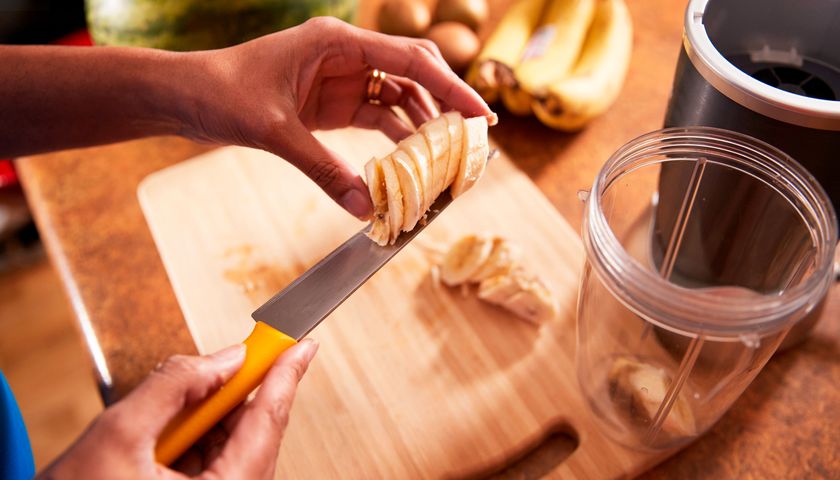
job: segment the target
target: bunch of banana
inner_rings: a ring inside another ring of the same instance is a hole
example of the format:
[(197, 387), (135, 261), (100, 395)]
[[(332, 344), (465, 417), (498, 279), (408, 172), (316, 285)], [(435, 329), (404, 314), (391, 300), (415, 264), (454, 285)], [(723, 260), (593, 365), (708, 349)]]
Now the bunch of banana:
[(580, 129), (590, 120), (606, 111), (619, 95), (629, 66), (632, 48), (632, 23), (626, 6), (622, 0), (599, 0), (599, 4), (580, 56), (573, 70), (568, 76), (550, 84), (538, 95), (532, 104), (535, 115), (545, 124), (553, 128), (568, 131)]
[(512, 78), (513, 67), (518, 63), (529, 40), (540, 20), (546, 0), (519, 0), (508, 9), (493, 33), (488, 39), (465, 76), (466, 81), (489, 103), (493, 103), (498, 99), (500, 85)]
[(467, 235), (459, 240), (448, 250), (440, 266), (441, 280), (449, 286), (478, 283), (478, 298), (503, 307), (519, 316), (534, 323), (541, 323), (552, 319), (556, 316), (557, 306), (554, 296), (539, 278), (527, 272), (519, 263), (521, 252), (516, 246), (503, 238), (477, 235)]
[(545, 90), (546, 86), (556, 79), (566, 77), (574, 66), (587, 34), (587, 29), (593, 18), (596, 0), (553, 0), (547, 4), (542, 24), (534, 33), (519, 62), (513, 70), (513, 77), (501, 87), (501, 97), (506, 108), (513, 113), (519, 115), (530, 115), (533, 95)]
[[(508, 111), (521, 115), (533, 113), (545, 124), (553, 128), (570, 131), (583, 127), (588, 121), (604, 112), (617, 98), (627, 72), (632, 48), (632, 22), (624, 0), (546, 0), (535, 23), (531, 10), (516, 8), (534, 0), (521, 0), (508, 11), (468, 74), (467, 81), (490, 102), (500, 96)], [(527, 43), (521, 46), (522, 31), (509, 25), (533, 25)], [(492, 69), (493, 95), (485, 94), (488, 75), (481, 74)], [(518, 49), (519, 55), (511, 55), (512, 51)], [(517, 16), (518, 22), (510, 16)]]
[(423, 124), (418, 131), (400, 142), (394, 152), (382, 159), (372, 158), (365, 166), (366, 179), (374, 208), (374, 218), (368, 236), (379, 245), (392, 244), (401, 231), (411, 231), (442, 191), (449, 187), (453, 199), (472, 187), (484, 171), (489, 151), (487, 136), (488, 123), (485, 117), (463, 118), (459, 112), (449, 112)]

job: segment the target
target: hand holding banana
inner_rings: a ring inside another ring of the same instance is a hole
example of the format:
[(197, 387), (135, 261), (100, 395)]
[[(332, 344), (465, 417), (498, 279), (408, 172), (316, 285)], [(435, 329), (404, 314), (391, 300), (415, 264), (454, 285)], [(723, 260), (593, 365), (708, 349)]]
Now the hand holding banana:
[(603, 113), (617, 98), (627, 72), (632, 48), (632, 22), (624, 0), (519, 0), (506, 13), (467, 73), (466, 80), (489, 102), (501, 99), (510, 112), (520, 115), (534, 113), (541, 122), (553, 128), (566, 131), (578, 130), (595, 117)]

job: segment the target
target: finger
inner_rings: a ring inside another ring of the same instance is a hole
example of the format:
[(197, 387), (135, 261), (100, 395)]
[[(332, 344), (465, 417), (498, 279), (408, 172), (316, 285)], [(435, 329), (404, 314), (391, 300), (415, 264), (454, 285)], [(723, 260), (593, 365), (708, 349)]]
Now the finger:
[(494, 122), (495, 115), (480, 96), (462, 80), (449, 68), (440, 63), (435, 55), (425, 46), (415, 41), (393, 37), (379, 33), (353, 27), (363, 62), (375, 68), (397, 75), (409, 78), (416, 81), (426, 88), (432, 95), (468, 116), (487, 116), (489, 122)]
[(422, 48), (426, 49), (428, 51), (440, 62), (443, 67), (449, 68), (448, 64), (442, 55), (439, 48), (433, 41), (426, 39), (421, 39), (406, 37), (418, 44)]
[(245, 403), (239, 405), (224, 418), (220, 423), (220, 425), (228, 436), (233, 432), (241, 417), (245, 410)]
[(255, 397), (247, 406), (222, 453), (210, 468), (222, 478), (272, 478), (279, 448), (283, 437), (298, 384), (308, 367), (318, 348), (317, 342), (307, 339), (289, 349), (281, 356), (268, 373)]
[(172, 469), (182, 473), (190, 477), (198, 476), (205, 468), (205, 462), (203, 461), (201, 453), (196, 448), (191, 448), (186, 452), (172, 465)]
[(379, 130), (396, 143), (413, 133), (413, 129), (397, 116), (391, 108), (384, 106), (379, 106), (363, 103), (357, 110), (351, 122), (355, 126), (362, 128), (373, 129)]
[(399, 106), (406, 112), (413, 123), (418, 127), (427, 121), (438, 116), (439, 113), (427, 91), (414, 81), (406, 78), (394, 76), (388, 76), (384, 82), (380, 96), (380, 100), (386, 105)]
[(238, 371), (245, 358), (245, 346), (239, 343), (208, 356), (186, 356), (178, 355), (171, 357), (158, 369), (154, 371), (131, 393), (112, 408), (114, 416), (125, 415), (135, 430), (137, 439), (149, 443), (153, 446), (162, 430), (173, 417), (187, 406), (198, 402), (220, 387)]
[(271, 152), (286, 159), (304, 173), (324, 190), (330, 197), (351, 214), (362, 220), (368, 219), (372, 212), (372, 204), (368, 190), (363, 180), (350, 165), (318, 141), (296, 116), (285, 121), (280, 131), (263, 142)]

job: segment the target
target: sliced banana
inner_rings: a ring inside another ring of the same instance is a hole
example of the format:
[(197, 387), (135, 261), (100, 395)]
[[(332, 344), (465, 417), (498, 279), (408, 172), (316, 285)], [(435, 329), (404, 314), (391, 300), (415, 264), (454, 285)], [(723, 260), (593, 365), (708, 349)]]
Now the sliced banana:
[(403, 204), (403, 219), (401, 229), (404, 231), (409, 231), (415, 227), (423, 211), (423, 204), (422, 187), (413, 160), (404, 152), (398, 149), (391, 156), (402, 194)]
[(425, 212), (436, 197), (431, 191), (430, 187), (433, 182), (432, 173), (432, 158), (426, 141), (422, 134), (414, 134), (401, 141), (398, 145), (398, 149), (407, 153), (417, 170), (420, 189), (420, 204), (421, 214)]
[(557, 311), (556, 303), (550, 292), (540, 281), (529, 283), (527, 287), (520, 290), (511, 295), (502, 302), (495, 302), (489, 298), (482, 297), (482, 291), (479, 289), (478, 297), (493, 303), (497, 303), (501, 306), (511, 311), (522, 318), (534, 323), (540, 324), (551, 320), (556, 317)]
[[(650, 425), (664, 400), (672, 381), (666, 370), (656, 366), (621, 357), (615, 360), (608, 375), (611, 397), (619, 408), (626, 409), (625, 413), (642, 425)], [(696, 422), (690, 405), (682, 391), (677, 394), (670, 411), (661, 424), (662, 431), (674, 436), (683, 437), (696, 435)]]
[(367, 236), (380, 246), (384, 246), (388, 244), (390, 236), (390, 230), (387, 222), (382, 222), (376, 221), (372, 223), (371, 228), (368, 232)]
[(487, 143), (487, 122), (485, 117), (478, 117), (465, 120), (458, 112), (450, 112), (424, 124), (419, 131), (400, 142), (397, 149), (390, 155), (380, 160), (373, 159), (366, 164), (365, 171), (374, 208), (374, 218), (368, 236), (381, 245), (389, 243), (393, 244), (400, 232), (413, 230), (442, 191), (450, 187), (453, 198), (469, 189), (483, 173), (489, 151)]
[(450, 186), (453, 182), (459, 171), (462, 157), (463, 133), (464, 131), (463, 126), (464, 120), (460, 113), (452, 111), (445, 114), (450, 141), (450, 153), (446, 170), (446, 177), (444, 181), (442, 190)]
[(477, 296), (482, 300), (504, 307), (519, 316), (534, 323), (543, 323), (556, 317), (558, 309), (556, 300), (550, 289), (536, 276), (526, 271), (519, 263), (519, 249), (508, 241), (500, 237), (491, 238), (475, 235), (467, 235), (456, 242), (446, 254), (441, 265), (441, 279), (449, 286), (466, 285), (470, 283), (479, 283)]
[(441, 265), (441, 279), (447, 286), (454, 286), (469, 281), (473, 274), (481, 268), (489, 257), (493, 249), (493, 239), (488, 237), (476, 235), (467, 235), (454, 244), (446, 254)]
[(521, 253), (519, 248), (512, 243), (500, 237), (493, 238), (493, 248), (491, 254), (481, 267), (472, 275), (470, 280), (474, 282), (479, 282), (490, 277), (506, 273), (510, 271), (518, 261)]
[[(441, 116), (429, 121), (420, 128), (427, 143), (430, 155), (431, 169), (431, 176), (432, 180), (427, 187), (426, 192), (429, 198), (435, 199), (445, 189), (446, 172), (450, 156), (450, 139), (445, 116)], [(428, 202), (427, 208), (433, 202)]]
[(379, 160), (373, 158), (365, 164), (365, 172), (368, 186), (374, 209), (374, 217), (372, 223), (371, 229), (368, 235), (373, 241), (380, 245), (386, 245), (389, 240), (390, 234), (387, 193), (384, 178)]
[(404, 202), (402, 193), (392, 156), (389, 155), (381, 160), (382, 173), (385, 181), (387, 196), (388, 216), (390, 235), (389, 242), (392, 242), (398, 236), (403, 223)]
[(501, 305), (515, 294), (521, 290), (521, 287), (514, 277), (515, 271), (512, 276), (503, 274), (488, 278), (481, 282), (478, 291), (478, 297), (489, 302)]
[(485, 117), (474, 117), (464, 120), (463, 124), (462, 149), (461, 160), (458, 173), (451, 187), (452, 196), (456, 197), (468, 191), (483, 173), (486, 165), (489, 149), (487, 138), (487, 122)]

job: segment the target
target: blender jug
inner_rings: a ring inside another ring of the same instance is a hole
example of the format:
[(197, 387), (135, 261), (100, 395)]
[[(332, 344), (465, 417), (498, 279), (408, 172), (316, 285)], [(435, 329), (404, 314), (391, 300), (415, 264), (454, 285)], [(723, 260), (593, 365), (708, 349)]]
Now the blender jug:
[[(745, 389), (780, 344), (789, 330), (817, 306), (833, 281), (833, 252), (837, 241), (837, 222), (831, 201), (812, 175), (780, 150), (743, 134), (707, 127), (670, 128), (639, 137), (617, 151), (602, 168), (589, 195), (584, 216), (583, 237), (587, 257), (582, 276), (578, 307), (577, 340), (577, 374), (584, 396), (602, 429), (618, 442), (636, 448), (656, 450), (682, 446), (707, 430)], [(663, 184), (662, 175), (668, 168), (679, 172)], [(722, 177), (730, 179), (726, 189), (713, 188)], [(673, 212), (663, 222), (661, 211)], [(766, 201), (753, 201), (756, 194)]]
[[(821, 184), (832, 200), (836, 211), (840, 205), (840, 97), (840, 2), (828, 0), (797, 2), (786, 0), (689, 0), (685, 15), (683, 45), (677, 65), (672, 94), (664, 120), (664, 127), (709, 126), (741, 132), (779, 148), (806, 168)], [(762, 262), (762, 252), (782, 248), (787, 230), (796, 228), (796, 215), (777, 204), (782, 201), (767, 189), (742, 189), (740, 174), (726, 171), (709, 171), (699, 193), (712, 199), (694, 214), (709, 217), (704, 223), (730, 221), (729, 229), (718, 227), (718, 236), (695, 236), (687, 239), (681, 248), (701, 251), (720, 248), (719, 243), (750, 232), (738, 232), (738, 217), (721, 218), (720, 213), (732, 200), (747, 209), (768, 208), (780, 216), (773, 226), (767, 226), (761, 238), (753, 238), (747, 261)], [(771, 283), (776, 280), (753, 276), (753, 268), (724, 270), (723, 264), (697, 263), (685, 257), (672, 266), (676, 276), (711, 282), (748, 283)], [(669, 241), (659, 233), (668, 230), (676, 217), (677, 199), (669, 199), (670, 195), (680, 195), (671, 187), (692, 173), (681, 164), (663, 166), (660, 178), (660, 197), (664, 200), (656, 215), (656, 222), (664, 224), (655, 230), (657, 255), (661, 259)], [(820, 312), (814, 312), (792, 330), (783, 343), (782, 348), (794, 345), (803, 339), (818, 319)], [(722, 192), (738, 193), (739, 198), (728, 199)]]

